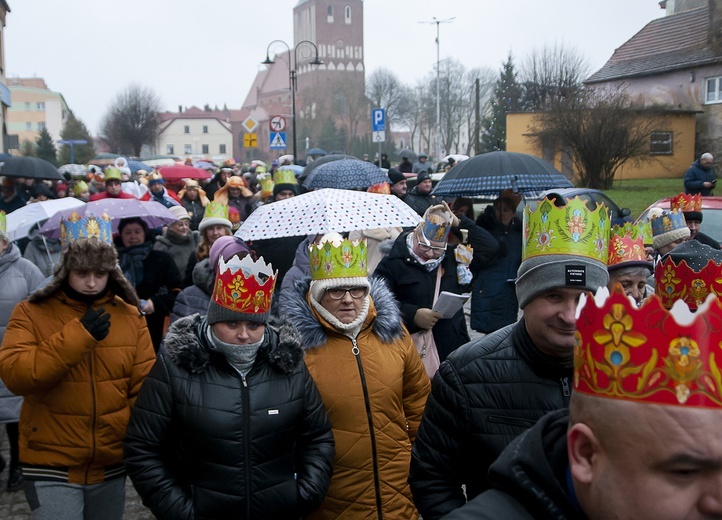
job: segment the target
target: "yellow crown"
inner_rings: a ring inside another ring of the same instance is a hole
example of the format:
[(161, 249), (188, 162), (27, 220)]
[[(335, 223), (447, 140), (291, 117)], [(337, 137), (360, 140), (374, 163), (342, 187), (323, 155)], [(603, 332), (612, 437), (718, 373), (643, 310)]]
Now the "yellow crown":
[(281, 168), (273, 174), (273, 182), (276, 184), (297, 184), (296, 178), (293, 171), (289, 169), (285, 169)]
[(522, 260), (543, 255), (572, 255), (586, 257), (600, 261), (606, 265), (607, 261), (610, 224), (607, 208), (602, 204), (598, 204), (594, 210), (590, 210), (582, 199), (575, 197), (562, 207), (556, 207), (553, 200), (545, 199), (540, 202), (536, 211), (532, 211), (528, 204), (524, 211), (524, 226)]
[(312, 280), (317, 280), (348, 277), (364, 277), (368, 276), (366, 240), (352, 241), (344, 239), (327, 241), (309, 246), (309, 256)]
[(7, 226), (6, 215), (5, 211), (0, 211), (0, 230), (4, 235), (7, 231)]

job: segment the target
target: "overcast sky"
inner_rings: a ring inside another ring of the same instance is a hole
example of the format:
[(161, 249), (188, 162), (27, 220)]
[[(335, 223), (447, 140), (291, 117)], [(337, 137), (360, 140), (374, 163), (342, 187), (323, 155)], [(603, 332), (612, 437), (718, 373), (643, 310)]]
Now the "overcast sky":
[[(292, 9), (298, 0), (188, 0), (8, 0), (12, 12), (8, 14), (5, 32), (6, 77), (43, 77), (51, 90), (62, 93), (69, 106), (93, 133), (116, 95), (133, 81), (155, 90), (168, 110), (176, 110), (179, 105), (240, 107), (273, 39), (282, 39), (293, 45)], [(364, 0), (365, 63), (367, 74), (383, 66), (391, 69), (410, 86), (432, 69), (436, 60), (435, 26), (417, 22), (455, 17), (451, 23), (441, 25), (440, 46), (441, 59), (452, 56), (469, 68), (486, 66), (498, 70), (510, 50), (518, 63), (533, 49), (558, 43), (573, 47), (587, 57), (592, 72), (601, 67), (616, 49), (650, 21), (665, 14), (656, 0), (391, 0)]]

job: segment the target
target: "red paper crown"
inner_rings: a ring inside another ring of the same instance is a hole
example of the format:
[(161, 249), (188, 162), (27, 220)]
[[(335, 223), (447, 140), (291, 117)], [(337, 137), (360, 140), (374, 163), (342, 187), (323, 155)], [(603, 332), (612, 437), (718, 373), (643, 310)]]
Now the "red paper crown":
[(272, 296), (279, 271), (273, 272), (270, 264), (266, 264), (262, 257), (255, 261), (249, 255), (240, 260), (235, 255), (226, 263), (221, 255), (219, 262), (219, 271), (216, 277), (212, 298), (214, 302), (222, 307), (236, 312), (248, 314), (265, 314), (270, 310)]
[(722, 266), (711, 259), (707, 263), (703, 268), (698, 271), (691, 267), (682, 259), (678, 265), (670, 256), (666, 256), (655, 266), (655, 292), (659, 297), (663, 305), (668, 309), (672, 307), (675, 301), (680, 300), (684, 301), (692, 310), (696, 310), (707, 298), (711, 293), (718, 296), (722, 295)]
[(702, 202), (700, 194), (689, 194), (681, 193), (670, 198), (670, 210), (677, 210), (683, 212), (702, 212)]
[[(619, 226), (614, 226), (610, 237), (609, 246), (609, 252), (607, 264), (609, 269), (622, 264), (626, 264), (631, 262), (638, 263), (643, 262), (648, 263), (643, 240), (643, 234), (638, 226), (627, 222), (623, 227)], [(651, 269), (651, 262), (649, 266)]]
[(722, 409), (722, 369), (717, 362), (722, 350), (722, 304), (714, 297), (694, 315), (681, 302), (670, 311), (666, 310), (656, 296), (651, 297), (639, 308), (618, 288), (605, 300), (606, 288), (600, 289), (596, 298), (584, 297), (581, 303), (582, 308), (577, 322), (574, 381), (575, 391), (593, 396), (667, 405), (680, 405)]

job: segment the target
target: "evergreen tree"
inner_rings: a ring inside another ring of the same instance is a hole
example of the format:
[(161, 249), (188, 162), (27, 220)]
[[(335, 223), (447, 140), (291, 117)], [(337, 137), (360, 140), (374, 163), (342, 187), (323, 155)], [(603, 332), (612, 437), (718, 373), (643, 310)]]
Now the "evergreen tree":
[(506, 150), (506, 113), (522, 110), (523, 89), (518, 82), (512, 55), (510, 53), (507, 60), (502, 66), (502, 70), (494, 88), (491, 105), (491, 115), (482, 121), (481, 153), (499, 150)]
[[(70, 111), (64, 126), (60, 133), (62, 140), (86, 140), (87, 144), (74, 146), (74, 160), (76, 164), (84, 164), (90, 161), (95, 155), (93, 140), (85, 124)], [(70, 145), (61, 145), (59, 152), (59, 160), (60, 164), (66, 164), (71, 163)]]
[(35, 157), (36, 155), (36, 146), (34, 142), (29, 140), (23, 140), (20, 146), (20, 155), (24, 156), (28, 156)]
[(57, 153), (55, 144), (46, 128), (43, 128), (35, 142), (36, 146), (36, 155), (37, 157), (48, 161), (57, 166)]

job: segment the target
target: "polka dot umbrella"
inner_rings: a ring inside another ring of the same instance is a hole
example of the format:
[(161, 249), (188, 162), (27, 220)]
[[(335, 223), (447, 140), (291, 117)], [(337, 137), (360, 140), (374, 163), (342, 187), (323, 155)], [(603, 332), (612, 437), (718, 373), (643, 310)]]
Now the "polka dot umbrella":
[(397, 196), (328, 188), (315, 191), (261, 206), (253, 212), (235, 234), (244, 240), (259, 240), (279, 237), (308, 235), (322, 233), (393, 227), (406, 227), (415, 226), (422, 218)]

